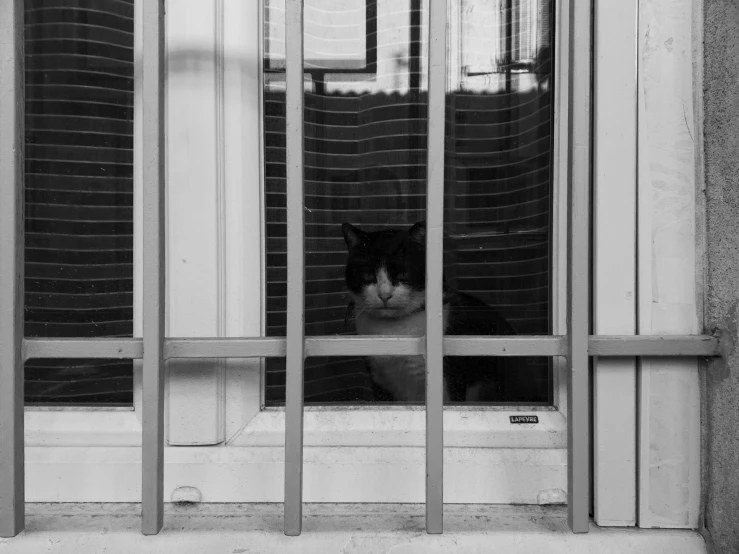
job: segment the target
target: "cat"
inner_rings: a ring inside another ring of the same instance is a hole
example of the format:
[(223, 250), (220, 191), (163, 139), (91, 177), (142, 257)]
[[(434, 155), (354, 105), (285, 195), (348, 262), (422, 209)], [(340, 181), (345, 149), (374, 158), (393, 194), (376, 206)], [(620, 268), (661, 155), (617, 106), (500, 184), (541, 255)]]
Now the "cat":
[[(357, 333), (361, 335), (403, 335), (420, 336), (424, 334), (426, 325), (425, 302), (425, 253), (426, 231), (425, 222), (419, 222), (405, 230), (391, 229), (373, 232), (366, 232), (348, 223), (342, 224), (342, 231), (348, 250), (345, 278), (352, 300), (348, 308), (352, 310)], [(504, 370), (516, 364), (509, 358), (474, 357), (447, 357), (444, 361), (444, 398), (446, 403), (493, 401), (499, 396)], [(368, 366), (375, 394), (375, 401), (423, 402), (425, 398), (425, 364), (422, 356), (383, 356), (368, 356)], [(446, 335), (515, 335), (513, 327), (491, 307), (474, 297), (452, 290), (445, 283), (443, 293), (443, 325)]]

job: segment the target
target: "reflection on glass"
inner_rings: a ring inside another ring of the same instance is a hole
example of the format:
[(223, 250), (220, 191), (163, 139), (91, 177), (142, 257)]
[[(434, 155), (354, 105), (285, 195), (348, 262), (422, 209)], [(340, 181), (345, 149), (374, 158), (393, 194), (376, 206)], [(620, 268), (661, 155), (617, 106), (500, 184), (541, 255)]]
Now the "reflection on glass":
[[(119, 0), (92, 6), (73, 0), (25, 0), (26, 121), (26, 197), (25, 334), (29, 337), (77, 337), (132, 336), (133, 240), (133, 0)], [(132, 403), (132, 365), (130, 361), (104, 360), (30, 360), (26, 365), (26, 402), (47, 403)]]
[[(306, 328), (307, 335), (354, 334), (423, 334), (423, 260), (426, 183), (427, 71), (427, 0), (307, 0), (305, 6), (305, 80)], [(549, 332), (550, 250), (551, 0), (459, 0), (449, 3), (447, 126), (445, 192), (445, 260), (447, 332), (451, 334), (545, 334)], [(265, 1), (265, 140), (267, 239), (267, 334), (285, 335), (285, 271), (284, 1)], [(413, 359), (311, 359), (306, 366), (305, 398), (308, 403), (423, 402), (423, 373)], [(549, 402), (551, 387), (548, 361), (449, 358), (446, 363), (447, 401), (455, 403)], [(284, 364), (267, 362), (266, 402), (269, 406), (284, 403)]]
[[(551, 36), (552, 4), (550, 0), (464, 0), (452, 11), (449, 53), (445, 197), (445, 279), (450, 289), (464, 294), (451, 297), (448, 303), (452, 324), (447, 329), (448, 334), (505, 334), (546, 334), (550, 332), (551, 168)], [(500, 403), (528, 403), (551, 402), (552, 383), (549, 359), (541, 358), (496, 359), (468, 358), (447, 358), (445, 368), (449, 382), (461, 382), (454, 374), (463, 375), (464, 398), (456, 401)]]

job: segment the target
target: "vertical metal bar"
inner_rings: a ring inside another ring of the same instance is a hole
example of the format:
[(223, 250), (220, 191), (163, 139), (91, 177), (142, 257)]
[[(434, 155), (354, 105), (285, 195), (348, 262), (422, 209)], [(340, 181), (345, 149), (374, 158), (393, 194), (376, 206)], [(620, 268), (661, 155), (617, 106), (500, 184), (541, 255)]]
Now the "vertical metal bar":
[(305, 355), (304, 334), (304, 182), (304, 170), (303, 153), (304, 144), (303, 25), (303, 0), (286, 0), (286, 101), (287, 209), (287, 313), (285, 468), (284, 533), (294, 537), (301, 533), (302, 519), (303, 422), (303, 375)]
[(24, 194), (24, 8), (22, 0), (11, 0), (0, 3), (0, 131), (3, 135), (0, 141), (0, 537), (16, 536), (24, 527), (24, 377), (22, 347), (24, 331), (24, 230), (23, 226)]
[(590, 486), (589, 362), (588, 353), (590, 279), (589, 268), (589, 218), (591, 167), (591, 106), (592, 0), (570, 0), (570, 28), (569, 165), (568, 262), (568, 322), (570, 374), (568, 385), (568, 516), (570, 529), (576, 533), (585, 533), (589, 530)]
[(142, 532), (146, 535), (157, 534), (163, 526), (164, 381), (165, 263), (165, 94), (164, 86), (165, 66), (164, 0), (139, 0), (139, 9), (143, 9), (143, 69), (142, 78), (143, 100), (143, 330), (142, 465)]
[(442, 299), (444, 182), (445, 148), (446, 42), (446, 24), (447, 10), (446, 1), (438, 0), (429, 3), (429, 81), (427, 187), (426, 286), (426, 451), (426, 533), (443, 533), (443, 308)]

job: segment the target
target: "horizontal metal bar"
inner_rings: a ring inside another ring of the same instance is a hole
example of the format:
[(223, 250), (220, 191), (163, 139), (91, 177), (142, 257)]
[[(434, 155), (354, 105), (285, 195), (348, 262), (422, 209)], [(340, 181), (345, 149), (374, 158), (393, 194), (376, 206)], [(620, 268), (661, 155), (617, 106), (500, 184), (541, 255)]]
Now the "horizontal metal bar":
[[(639, 336), (623, 335), (605, 336), (589, 336), (589, 355), (605, 357), (649, 356), (720, 356), (719, 339), (709, 335), (683, 335)], [(446, 336), (444, 340), (444, 356), (567, 356), (567, 336)], [(173, 338), (165, 340), (165, 358), (223, 358), (284, 357), (286, 353), (286, 340), (283, 336), (257, 338)], [(24, 340), (24, 360), (49, 358), (140, 359), (143, 353), (142, 340), (137, 338), (45, 339), (31, 338)], [(391, 356), (424, 355), (423, 337), (369, 336), (317, 336), (305, 338), (307, 356), (363, 356), (380, 354)]]
[(70, 358), (115, 359), (141, 359), (143, 355), (143, 344), (141, 338), (75, 338), (71, 339), (63, 338), (26, 338), (24, 342), (24, 361), (29, 359)]
[[(267, 337), (265, 338), (199, 338), (171, 339), (167, 341), (166, 354), (167, 358), (233, 358), (256, 357), (286, 357), (286, 339), (282, 337)], [(355, 355), (360, 356), (376, 354), (380, 352), (384, 355), (423, 355), (423, 337), (404, 337), (382, 336), (363, 337), (345, 336), (321, 336), (319, 337), (306, 337), (305, 342), (306, 357), (315, 356), (340, 356)]]
[(646, 335), (634, 336), (623, 335), (613, 336), (602, 335), (589, 337), (589, 355), (606, 357), (645, 356), (720, 356), (719, 341), (716, 337), (704, 335), (674, 335), (650, 336)]
[(343, 356), (350, 355), (365, 356), (378, 354), (393, 356), (424, 355), (424, 342), (423, 337), (371, 336), (347, 337), (306, 337), (306, 350), (307, 356)]
[(173, 338), (165, 341), (165, 358), (237, 358), (260, 357), (286, 357), (286, 337), (265, 337), (263, 338)]
[(567, 356), (567, 338), (563, 336), (497, 336), (493, 337), (485, 336), (450, 336), (444, 338), (444, 354), (448, 356)]

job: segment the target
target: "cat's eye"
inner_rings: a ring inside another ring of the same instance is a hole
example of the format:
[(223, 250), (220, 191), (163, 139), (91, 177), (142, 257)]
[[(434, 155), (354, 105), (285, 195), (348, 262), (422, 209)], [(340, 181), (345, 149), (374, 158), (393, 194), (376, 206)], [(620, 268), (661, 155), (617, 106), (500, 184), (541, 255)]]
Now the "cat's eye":
[(376, 280), (376, 276), (374, 273), (366, 272), (362, 274), (362, 280), (365, 282), (372, 282)]

